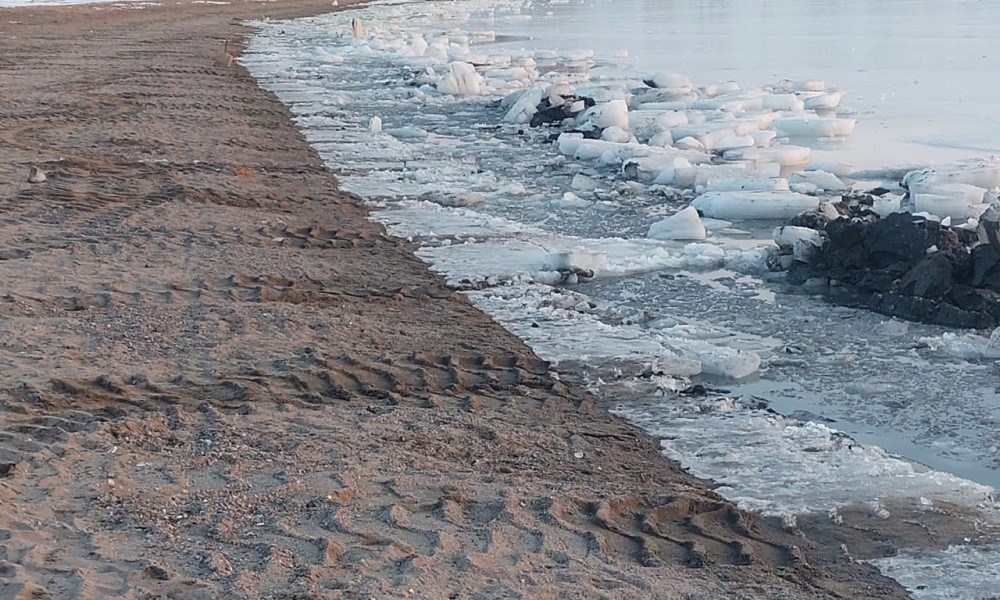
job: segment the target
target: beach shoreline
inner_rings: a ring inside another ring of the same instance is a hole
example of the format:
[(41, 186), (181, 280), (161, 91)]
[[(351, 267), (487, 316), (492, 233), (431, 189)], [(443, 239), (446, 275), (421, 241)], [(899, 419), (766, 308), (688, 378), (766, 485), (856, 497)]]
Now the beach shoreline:
[[(344, 193), (293, 123), (289, 111), (234, 61), (251, 33), (244, 20), (308, 16), (333, 9), (328, 1), (297, 0), (275, 3), (144, 5), (140, 11), (108, 5), (3, 9), (0, 24), (0, 143), (8, 155), (0, 166), (2, 310), (4, 376), (0, 392), (0, 589), (2, 597), (205, 598), (534, 597), (655, 598), (903, 598), (904, 589), (861, 561), (904, 547), (940, 548), (972, 536), (991, 537), (963, 509), (892, 507), (892, 519), (881, 519), (863, 507), (842, 511), (842, 525), (808, 518), (793, 526), (740, 511), (662, 455), (657, 440), (608, 413), (602, 401), (559, 379), (520, 341), (451, 290), (414, 255), (411, 247), (368, 219), (362, 199)], [(31, 166), (46, 174), (42, 182), (28, 182)]]

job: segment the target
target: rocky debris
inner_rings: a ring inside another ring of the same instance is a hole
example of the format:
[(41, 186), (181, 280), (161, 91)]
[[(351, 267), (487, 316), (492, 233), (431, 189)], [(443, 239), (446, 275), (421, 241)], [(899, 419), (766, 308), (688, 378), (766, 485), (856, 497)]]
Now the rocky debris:
[(906, 212), (881, 217), (870, 208), (873, 197), (847, 197), (838, 207), (839, 216), (817, 212), (802, 213), (774, 232), (780, 251), (771, 261), (772, 269), (787, 270), (789, 282), (814, 287), (819, 280), (837, 297), (848, 298), (877, 312), (910, 320), (964, 328), (992, 328), (1000, 324), (1000, 242), (996, 233), (1000, 227), (1000, 211), (994, 210), (983, 215), (976, 230), (966, 226), (951, 227), (947, 221), (939, 222)]
[(33, 183), (41, 183), (47, 180), (47, 176), (43, 171), (37, 167), (32, 166), (29, 171), (28, 182)]

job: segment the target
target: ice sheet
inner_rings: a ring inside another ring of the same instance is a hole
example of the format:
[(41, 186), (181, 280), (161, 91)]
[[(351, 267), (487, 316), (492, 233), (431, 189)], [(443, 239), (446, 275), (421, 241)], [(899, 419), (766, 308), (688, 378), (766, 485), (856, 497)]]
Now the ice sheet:
[[(995, 24), (1000, 17), (1000, 4), (991, 2), (921, 3), (918, 11), (911, 0), (842, 4), (752, 0), (712, 6), (700, 0), (685, 0), (657, 3), (615, 0), (596, 0), (582, 4), (539, 2), (531, 13), (535, 18), (520, 25), (517, 33), (556, 47), (591, 47), (598, 56), (611, 57), (623, 47), (629, 56), (616, 62), (635, 73), (678, 72), (702, 82), (734, 80), (747, 89), (781, 77), (803, 80), (821, 77), (847, 91), (840, 104), (855, 108), (860, 120), (853, 138), (833, 152), (816, 149), (817, 158), (848, 155), (847, 161), (867, 170), (906, 162), (947, 163), (973, 156), (1000, 154), (1000, 123), (992, 115), (1000, 84), (992, 75), (1000, 69), (1000, 54), (992, 51)], [(822, 34), (817, 34), (815, 20), (822, 19)]]

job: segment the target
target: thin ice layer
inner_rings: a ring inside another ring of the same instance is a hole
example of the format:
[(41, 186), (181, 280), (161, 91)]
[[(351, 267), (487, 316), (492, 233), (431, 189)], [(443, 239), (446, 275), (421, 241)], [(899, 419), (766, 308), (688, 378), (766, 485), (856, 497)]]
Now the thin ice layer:
[(996, 599), (1000, 585), (1000, 546), (977, 547), (973, 546), (952, 546), (938, 553), (921, 554), (904, 552), (896, 556), (870, 561), (884, 574), (897, 580), (908, 590), (914, 600), (991, 600)]

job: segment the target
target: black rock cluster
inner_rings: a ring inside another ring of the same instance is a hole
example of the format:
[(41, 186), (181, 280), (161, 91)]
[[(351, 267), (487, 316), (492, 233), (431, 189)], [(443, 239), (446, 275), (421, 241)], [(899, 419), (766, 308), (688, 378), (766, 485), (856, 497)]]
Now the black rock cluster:
[(793, 261), (788, 270), (789, 281), (800, 284), (815, 278), (825, 278), (850, 293), (849, 297), (877, 312), (909, 320), (962, 328), (993, 328), (1000, 324), (1000, 244), (997, 240), (998, 221), (989, 213), (982, 219), (978, 230), (948, 226), (908, 213), (894, 213), (882, 218), (868, 208), (863, 198), (845, 198), (842, 216), (833, 220), (818, 214), (807, 213), (792, 219), (788, 224), (816, 229), (823, 233), (823, 245), (809, 255), (809, 262)]

